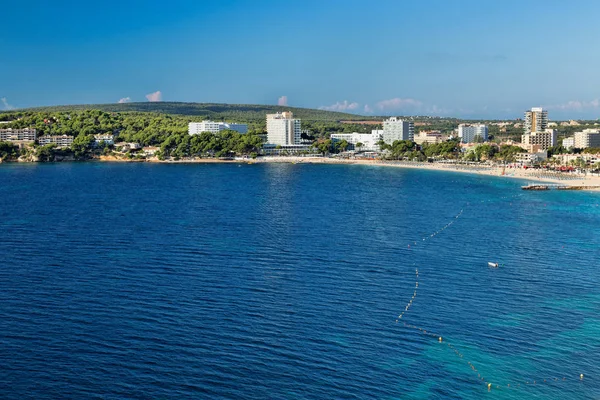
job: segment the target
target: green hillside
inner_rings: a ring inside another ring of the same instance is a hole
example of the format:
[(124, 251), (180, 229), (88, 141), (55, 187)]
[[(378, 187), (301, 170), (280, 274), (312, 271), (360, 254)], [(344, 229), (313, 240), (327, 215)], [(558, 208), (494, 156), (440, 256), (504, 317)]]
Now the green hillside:
[(159, 102), (139, 102), (139, 103), (75, 105), (41, 107), (18, 110), (12, 112), (64, 112), (80, 110), (99, 110), (107, 112), (149, 112), (165, 114), (188, 116), (195, 120), (205, 119), (234, 121), (244, 123), (256, 123), (265, 119), (265, 114), (286, 111), (292, 111), (297, 118), (309, 121), (334, 122), (341, 120), (363, 120), (372, 118), (352, 114), (313, 109), (268, 105), (227, 104), (205, 103)]

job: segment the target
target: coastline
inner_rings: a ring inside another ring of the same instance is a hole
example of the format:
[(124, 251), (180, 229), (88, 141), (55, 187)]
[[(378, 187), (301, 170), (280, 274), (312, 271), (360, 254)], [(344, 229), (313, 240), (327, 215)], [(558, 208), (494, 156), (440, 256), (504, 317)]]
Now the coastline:
[[(81, 162), (147, 163), (176, 164), (249, 164), (272, 163), (305, 164), (324, 164), (357, 165), (415, 169), (462, 173), (475, 175), (522, 180), (524, 184), (543, 184), (575, 187), (570, 190), (600, 191), (600, 175), (586, 175), (561, 173), (537, 169), (509, 168), (504, 169), (499, 166), (454, 164), (450, 163), (439, 163), (396, 161), (386, 161), (371, 159), (344, 159), (324, 157), (278, 156), (265, 156), (254, 159), (241, 157), (230, 159), (208, 158), (199, 158), (176, 160), (160, 160), (155, 157), (144, 159), (128, 159), (105, 155)], [(11, 164), (15, 161), (5, 161), (0, 164)], [(16, 163), (33, 163), (33, 161), (19, 161)]]
[(106, 162), (143, 162), (172, 164), (185, 163), (243, 163), (248, 164), (271, 163), (312, 164), (332, 164), (377, 166), (453, 172), (521, 180), (525, 183), (542, 183), (560, 185), (581, 187), (580, 190), (595, 191), (600, 191), (600, 176), (555, 173), (542, 170), (515, 168), (506, 168), (503, 175), (503, 168), (483, 165), (470, 166), (461, 164), (453, 164), (417, 162), (405, 162), (362, 159), (341, 159), (325, 157), (273, 156), (269, 157), (261, 157), (254, 159), (224, 159), (206, 158), (179, 160), (159, 160), (155, 158), (144, 160), (126, 160), (103, 156), (97, 161)]

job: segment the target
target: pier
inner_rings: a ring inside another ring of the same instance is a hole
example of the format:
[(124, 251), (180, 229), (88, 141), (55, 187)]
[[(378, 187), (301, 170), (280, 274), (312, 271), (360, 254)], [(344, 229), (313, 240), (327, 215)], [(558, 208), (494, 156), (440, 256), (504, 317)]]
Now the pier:
[(581, 190), (600, 189), (600, 186), (594, 185), (596, 186), (588, 185), (573, 185), (551, 184), (531, 184), (520, 187), (524, 190), (542, 191), (551, 190)]

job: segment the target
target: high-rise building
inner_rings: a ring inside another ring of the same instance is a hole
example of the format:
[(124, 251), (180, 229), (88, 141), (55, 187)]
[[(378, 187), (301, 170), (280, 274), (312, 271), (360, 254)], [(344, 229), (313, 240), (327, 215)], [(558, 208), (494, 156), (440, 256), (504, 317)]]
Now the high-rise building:
[(548, 126), (548, 111), (540, 107), (533, 107), (530, 111), (526, 111), (524, 115), (525, 115), (524, 128), (524, 133), (527, 134), (535, 132), (543, 132)]
[(592, 148), (596, 148), (600, 147), (600, 130), (596, 129), (586, 129), (583, 131), (574, 133), (573, 139), (574, 139), (573, 147), (579, 149)]
[(301, 145), (301, 120), (293, 118), (293, 113), (288, 111), (274, 114), (267, 114), (266, 118), (267, 136), (267, 143), (270, 144), (285, 146), (292, 145)]
[(462, 143), (475, 143), (478, 136), (482, 141), (488, 141), (488, 129), (487, 125), (481, 124), (460, 124), (458, 127), (458, 135)]
[(383, 139), (385, 143), (389, 144), (393, 144), (393, 142), (400, 140), (408, 140), (413, 141), (414, 137), (414, 123), (411, 121), (402, 120), (395, 117), (392, 117), (387, 120), (383, 121)]
[(241, 124), (221, 122), (207, 121), (206, 120), (201, 122), (190, 122), (188, 126), (188, 132), (190, 135), (199, 134), (203, 132), (218, 133), (224, 130), (231, 130), (236, 131), (243, 134), (247, 133), (248, 128), (247, 124)]

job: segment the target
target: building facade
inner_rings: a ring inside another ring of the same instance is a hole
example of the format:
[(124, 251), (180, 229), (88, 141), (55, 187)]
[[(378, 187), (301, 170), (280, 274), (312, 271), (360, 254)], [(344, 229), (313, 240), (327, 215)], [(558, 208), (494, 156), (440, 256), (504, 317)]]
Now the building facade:
[(545, 129), (544, 131), (530, 132), (532, 133), (522, 135), (522, 144), (526, 146), (530, 146), (539, 145), (541, 149), (545, 150), (551, 147), (556, 145), (557, 141), (557, 130), (553, 129)]
[(37, 137), (36, 129), (30, 128), (18, 129), (14, 129), (8, 128), (6, 129), (0, 129), (0, 141), (35, 141)]
[(39, 145), (55, 144), (59, 147), (66, 147), (70, 146), (73, 142), (74, 137), (66, 135), (55, 135), (53, 136), (42, 136), (38, 138)]
[(586, 129), (586, 130), (579, 132), (574, 133), (573, 140), (574, 142), (572, 147), (580, 149), (591, 148), (596, 148), (600, 147), (600, 131), (595, 129)]
[(524, 125), (524, 133), (527, 134), (535, 132), (543, 132), (548, 126), (548, 111), (540, 107), (535, 107), (530, 110), (524, 113), (525, 118)]
[(209, 132), (215, 134), (220, 132), (224, 130), (231, 130), (236, 131), (243, 134), (247, 133), (248, 129), (247, 124), (240, 124), (234, 123), (220, 122), (208, 121), (206, 120), (201, 122), (190, 122), (188, 126), (188, 133), (191, 135), (199, 134), (205, 132)]
[(481, 138), (481, 141), (488, 141), (488, 127), (483, 124), (460, 124), (458, 127), (458, 135), (462, 143), (474, 143), (477, 137)]
[(562, 144), (563, 147), (568, 150), (574, 147), (575, 147), (575, 141), (574, 137), (569, 137), (571, 138), (567, 138), (563, 139)]
[[(378, 151), (380, 150), (378, 142), (382, 139), (381, 133), (377, 130), (373, 130), (371, 134), (365, 133), (349, 133), (331, 134), (332, 143), (340, 142), (345, 139), (350, 145), (348, 150), (373, 151)], [(361, 144), (361, 147), (356, 145)]]
[(427, 132), (423, 130), (414, 136), (414, 142), (419, 145), (426, 143), (431, 144), (440, 143), (444, 141), (444, 136), (440, 132), (436, 131)]
[(266, 115), (267, 139), (268, 144), (278, 145), (282, 146), (297, 145), (301, 145), (301, 120), (293, 118), (293, 113), (288, 111), (280, 113)]
[(393, 142), (400, 140), (407, 140), (414, 141), (414, 122), (400, 119), (396, 117), (392, 117), (387, 120), (383, 121), (383, 139), (386, 144), (393, 144)]
[(98, 135), (94, 135), (94, 145), (98, 146), (99, 145), (103, 143), (107, 145), (114, 145), (114, 136), (109, 134), (102, 134)]

